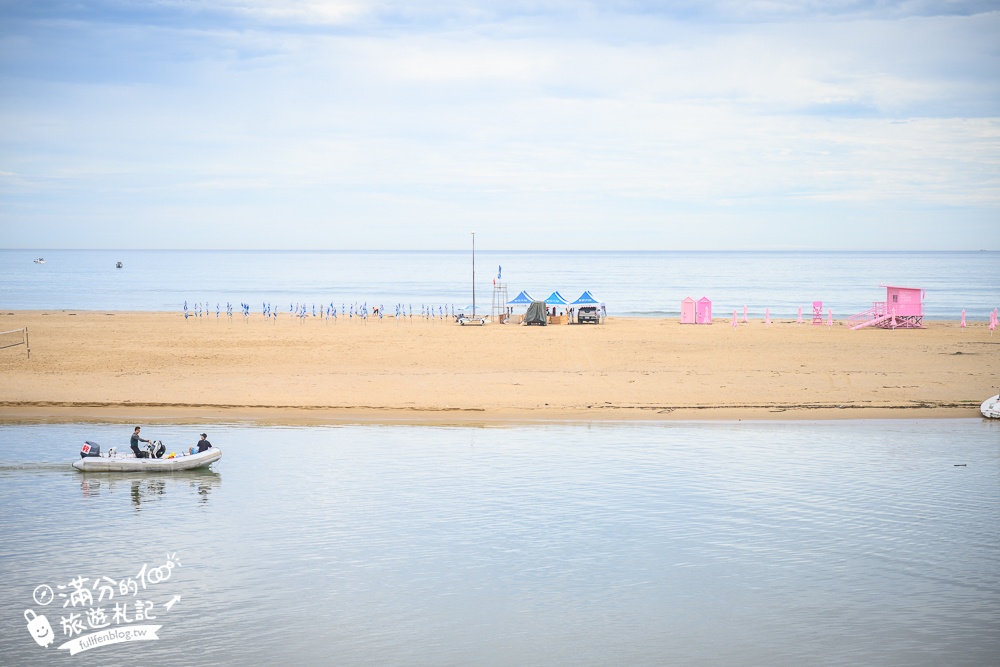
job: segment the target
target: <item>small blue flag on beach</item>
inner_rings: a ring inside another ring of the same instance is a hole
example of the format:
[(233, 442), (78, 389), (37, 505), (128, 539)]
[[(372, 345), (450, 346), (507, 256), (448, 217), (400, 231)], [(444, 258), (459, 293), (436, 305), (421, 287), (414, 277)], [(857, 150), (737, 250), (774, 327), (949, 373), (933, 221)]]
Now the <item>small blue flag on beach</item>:
[(497, 279), (499, 280), (501, 277), (502, 270), (502, 266), (498, 265), (498, 274)]

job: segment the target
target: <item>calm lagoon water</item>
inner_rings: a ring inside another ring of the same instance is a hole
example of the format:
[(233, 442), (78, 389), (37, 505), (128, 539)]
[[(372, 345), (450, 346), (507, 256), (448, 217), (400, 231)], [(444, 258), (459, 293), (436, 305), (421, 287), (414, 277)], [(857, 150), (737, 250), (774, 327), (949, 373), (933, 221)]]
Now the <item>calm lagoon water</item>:
[[(0, 642), (4, 665), (184, 665), (234, 664), (369, 665), (997, 665), (1000, 650), (1000, 424), (977, 420), (899, 421), (517, 425), (503, 428), (383, 426), (301, 427), (211, 425), (208, 436), (226, 455), (211, 471), (159, 476), (81, 474), (69, 467), (84, 439), (125, 447), (128, 424), (0, 425)], [(55, 647), (71, 639), (62, 623), (76, 608), (88, 633), (86, 610), (104, 605), (110, 622), (114, 603), (141, 603), (157, 619), (131, 622), (161, 625), (157, 640), (102, 646), (71, 656)], [(144, 431), (176, 450), (194, 443), (203, 425), (148, 425)], [(23, 613), (29, 609), (50, 621), (57, 641), (44, 649), (31, 640)], [(80, 576), (107, 595), (101, 604), (70, 605), (71, 582)], [(135, 579), (144, 564), (159, 580), (134, 594), (102, 585)], [(33, 599), (38, 586), (50, 587), (55, 597), (45, 605)]]

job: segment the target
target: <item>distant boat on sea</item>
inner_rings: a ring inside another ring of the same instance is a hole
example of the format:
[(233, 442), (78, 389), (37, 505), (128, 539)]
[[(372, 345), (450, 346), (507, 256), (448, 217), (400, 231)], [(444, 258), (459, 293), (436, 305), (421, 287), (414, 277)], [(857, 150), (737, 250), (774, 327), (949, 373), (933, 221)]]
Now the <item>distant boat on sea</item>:
[(119, 269), (123, 268), (123, 263), (120, 261), (119, 260), (116, 264), (116, 268)]
[(40, 257), (35, 259), (34, 258), (34, 263), (39, 264), (44, 264), (45, 262), (44, 258)]

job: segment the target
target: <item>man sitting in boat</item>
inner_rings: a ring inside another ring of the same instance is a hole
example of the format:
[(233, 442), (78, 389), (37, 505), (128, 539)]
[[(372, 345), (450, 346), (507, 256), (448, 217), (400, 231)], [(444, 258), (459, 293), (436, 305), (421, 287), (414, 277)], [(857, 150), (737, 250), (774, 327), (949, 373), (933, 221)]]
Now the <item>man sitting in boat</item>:
[(139, 448), (139, 442), (149, 443), (149, 440), (141, 438), (139, 434), (140, 432), (140, 427), (136, 426), (133, 434), (131, 437), (130, 446), (135, 455), (136, 458), (148, 458), (149, 456), (148, 451), (141, 451)]
[(204, 433), (200, 434), (201, 438), (197, 444), (197, 449), (198, 453), (203, 452), (212, 447), (211, 443), (207, 439), (207, 434)]

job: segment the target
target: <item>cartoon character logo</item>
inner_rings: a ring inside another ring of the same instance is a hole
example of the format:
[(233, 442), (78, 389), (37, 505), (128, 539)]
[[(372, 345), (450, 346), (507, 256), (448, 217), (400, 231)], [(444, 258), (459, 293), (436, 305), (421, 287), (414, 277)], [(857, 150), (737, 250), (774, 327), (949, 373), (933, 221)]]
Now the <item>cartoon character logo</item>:
[(46, 647), (54, 641), (54, 633), (46, 617), (44, 616), (37, 616), (33, 610), (29, 609), (24, 612), (24, 617), (28, 623), (27, 627), (31, 635), (39, 646)]

